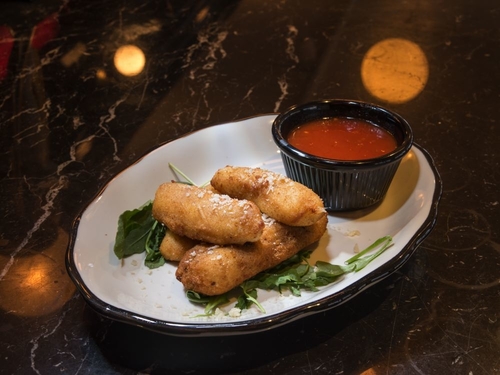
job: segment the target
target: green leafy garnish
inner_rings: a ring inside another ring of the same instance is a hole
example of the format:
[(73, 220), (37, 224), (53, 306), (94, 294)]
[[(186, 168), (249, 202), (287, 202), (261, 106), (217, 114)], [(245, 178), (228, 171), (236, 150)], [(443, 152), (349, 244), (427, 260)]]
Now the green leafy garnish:
[[(264, 308), (257, 300), (257, 290), (275, 290), (281, 293), (287, 289), (295, 296), (301, 296), (301, 290), (318, 291), (318, 288), (338, 281), (340, 277), (348, 273), (360, 271), (392, 245), (392, 236), (386, 236), (379, 239), (365, 249), (349, 259), (341, 266), (318, 260), (313, 267), (307, 262), (311, 254), (310, 250), (302, 251), (272, 269), (263, 272), (244, 282), (240, 286), (242, 292), (237, 298), (235, 306), (242, 310), (247, 309), (254, 304), (261, 312), (265, 312)], [(230, 301), (227, 293), (221, 296), (204, 296), (192, 291), (187, 291), (188, 299), (192, 302), (206, 305), (205, 312), (206, 316), (210, 315), (210, 311), (214, 312), (216, 308)], [(377, 252), (371, 252), (378, 248)]]
[(159, 251), (159, 247), (167, 229), (152, 216), (152, 202), (150, 201), (137, 209), (127, 210), (121, 214), (118, 221), (118, 228), (115, 240), (114, 251), (115, 255), (120, 259), (128, 257), (134, 254), (139, 254), (146, 251), (145, 265), (150, 268), (157, 268), (164, 264), (165, 260)]
[(260, 311), (264, 313), (265, 309), (262, 306), (257, 300), (257, 288), (259, 288), (259, 282), (251, 279), (244, 282), (240, 285), (243, 292), (238, 298), (235, 306), (241, 310), (248, 309), (254, 303)]
[(173, 172), (183, 177), (185, 181), (177, 181), (177, 182), (195, 186), (200, 187), (205, 187), (209, 185), (210, 183), (210, 181), (205, 182), (204, 184), (200, 185), (195, 184), (193, 180), (191, 179), (178, 168), (174, 165), (171, 163), (169, 163), (169, 167), (171, 168)]
[(204, 315), (197, 315), (200, 316), (209, 316), (214, 314), (218, 306), (223, 305), (229, 302), (229, 300), (226, 294), (215, 296), (205, 296), (196, 292), (192, 291), (186, 291), (186, 295), (189, 301), (199, 304), (205, 304)]
[(169, 167), (176, 173), (183, 177), (186, 181), (187, 184), (196, 186), (196, 185), (188, 176), (184, 174), (181, 170), (171, 163), (169, 163)]
[(121, 214), (118, 221), (118, 228), (115, 241), (114, 250), (116, 256), (120, 259), (136, 254), (144, 252), (147, 239), (155, 220), (152, 215), (152, 202), (150, 201), (145, 204), (138, 209), (128, 210)]
[[(387, 236), (380, 238), (372, 244), (365, 249), (349, 259), (344, 264), (354, 267), (353, 271), (357, 272), (361, 270), (366, 267), (369, 263), (381, 254), (389, 247), (392, 245), (392, 236)], [(367, 253), (377, 248), (377, 246), (381, 248), (376, 252), (371, 255), (363, 257)]]
[(160, 267), (165, 264), (166, 261), (159, 249), (162, 241), (168, 228), (156, 220), (155, 220), (149, 233), (145, 244), (146, 256), (145, 260), (145, 264), (148, 268), (152, 269)]

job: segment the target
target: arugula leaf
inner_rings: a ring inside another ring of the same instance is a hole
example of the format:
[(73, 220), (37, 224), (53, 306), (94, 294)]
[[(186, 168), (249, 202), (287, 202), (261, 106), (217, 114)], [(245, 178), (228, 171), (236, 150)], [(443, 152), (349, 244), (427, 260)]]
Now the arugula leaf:
[(260, 289), (273, 290), (277, 290), (281, 293), (285, 289), (289, 289), (295, 296), (300, 296), (300, 289), (315, 289), (314, 281), (311, 283), (314, 277), (313, 278), (314, 269), (308, 263), (302, 264), (303, 256), (295, 257), (295, 263), (289, 265), (285, 268), (280, 267), (271, 269), (271, 270), (261, 273), (254, 278), (259, 281)]
[(219, 295), (215, 296), (206, 296), (190, 290), (189, 289), (186, 293), (188, 300), (193, 303), (201, 304), (205, 304), (204, 314), (196, 316), (208, 316), (213, 315), (218, 307), (225, 304), (229, 302), (229, 300), (226, 294)]
[(196, 184), (185, 174), (178, 168), (174, 165), (171, 163), (168, 164), (173, 171), (181, 176), (185, 179), (187, 184), (196, 186)]
[[(281, 294), (284, 290), (288, 290), (295, 296), (301, 296), (301, 290), (318, 291), (320, 287), (328, 285), (338, 281), (342, 275), (352, 272), (358, 272), (364, 268), (372, 261), (392, 245), (392, 236), (386, 236), (379, 239), (362, 251), (349, 259), (341, 266), (322, 261), (317, 261), (313, 268), (308, 261), (311, 254), (311, 250), (304, 250), (273, 268), (263, 272), (239, 285), (243, 292), (237, 298), (235, 306), (243, 311), (255, 304), (260, 311), (264, 313), (266, 309), (257, 301), (257, 290), (278, 290)], [(205, 317), (214, 312), (216, 307), (229, 302), (227, 295), (210, 297), (204, 296), (190, 290), (186, 293), (191, 302), (205, 304)], [(366, 255), (378, 248), (380, 248), (374, 253)]]
[(191, 179), (177, 167), (171, 163), (169, 163), (169, 166), (170, 168), (174, 173), (179, 175), (185, 179), (185, 181), (179, 181), (177, 182), (200, 187), (205, 187), (209, 185), (210, 183), (210, 181), (205, 182), (204, 184), (200, 185), (195, 184), (193, 180)]
[[(381, 254), (389, 247), (393, 244), (391, 236), (386, 236), (381, 238), (380, 238), (372, 244), (365, 249), (349, 259), (344, 263), (354, 268), (353, 269), (354, 272), (358, 272), (367, 266), (370, 262), (376, 258)], [(378, 247), (381, 247), (378, 251), (371, 255), (363, 257), (364, 255)]]
[(238, 298), (235, 307), (242, 309), (240, 310), (248, 309), (254, 303), (260, 311), (264, 313), (265, 311), (261, 304), (257, 300), (257, 288), (259, 288), (259, 282), (255, 280), (248, 280), (244, 282), (239, 286), (242, 288), (243, 292)]
[(316, 286), (323, 286), (335, 282), (338, 278), (346, 273), (351, 272), (351, 267), (344, 267), (326, 262), (322, 261), (317, 261), (315, 266), (316, 272)]
[(202, 304), (208, 303), (210, 301), (210, 297), (196, 292), (191, 290), (187, 290), (189, 291), (186, 291), (186, 296), (190, 302)]
[(145, 264), (148, 268), (152, 269), (160, 267), (166, 263), (166, 261), (159, 249), (162, 241), (164, 237), (167, 230), (167, 227), (155, 220), (146, 240), (145, 247), (146, 253)]
[(120, 259), (136, 254), (144, 252), (147, 239), (150, 231), (155, 221), (152, 215), (152, 202), (150, 201), (137, 209), (127, 210), (121, 214), (118, 221), (118, 228), (115, 240), (114, 251), (115, 255)]
[(116, 256), (120, 259), (136, 254), (146, 252), (145, 265), (149, 268), (156, 268), (165, 264), (165, 260), (159, 250), (160, 245), (162, 240), (165, 235), (167, 228), (152, 216), (152, 201), (149, 201), (138, 209), (125, 211), (120, 216), (118, 222), (118, 228), (115, 241), (114, 250)]

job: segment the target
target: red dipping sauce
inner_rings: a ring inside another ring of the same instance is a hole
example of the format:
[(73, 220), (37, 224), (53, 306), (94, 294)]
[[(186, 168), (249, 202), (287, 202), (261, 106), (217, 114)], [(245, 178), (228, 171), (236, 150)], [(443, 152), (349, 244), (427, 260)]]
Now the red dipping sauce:
[(316, 120), (303, 124), (292, 130), (287, 139), (290, 144), (296, 148), (309, 154), (325, 158), (339, 160), (364, 160), (378, 157), (389, 153), (395, 150), (397, 146), (397, 142), (393, 135), (386, 130), (367, 121), (360, 119), (338, 117)]

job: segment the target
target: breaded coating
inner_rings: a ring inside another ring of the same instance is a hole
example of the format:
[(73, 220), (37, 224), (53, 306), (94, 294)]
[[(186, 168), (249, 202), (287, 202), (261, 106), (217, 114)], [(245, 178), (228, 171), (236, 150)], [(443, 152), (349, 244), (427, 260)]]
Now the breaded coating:
[(168, 261), (180, 261), (185, 253), (190, 249), (200, 242), (184, 236), (178, 235), (170, 230), (167, 230), (163, 239), (160, 245), (159, 250), (163, 257)]
[(192, 239), (215, 244), (240, 244), (257, 241), (260, 237), (264, 228), (264, 224), (259, 208), (251, 201), (234, 199), (226, 195), (215, 193), (207, 189), (203, 189), (195, 186), (172, 182), (163, 184), (157, 189), (153, 203), (153, 216), (175, 233)]
[(306, 226), (311, 225), (327, 215), (322, 199), (311, 189), (280, 174), (259, 168), (237, 167), (228, 166), (217, 171), (211, 181), (211, 185), (218, 191), (234, 198), (250, 200), (257, 204), (262, 212), (282, 223), (293, 226)]
[(216, 190), (211, 184), (207, 184), (209, 185), (203, 186), (203, 190), (204, 188), (205, 190), (210, 191), (214, 193), (221, 194), (221, 193)]
[(206, 295), (220, 295), (236, 287), (246, 280), (261, 272), (273, 267), (294, 255), (299, 251), (319, 240), (326, 231), (327, 217), (323, 216), (311, 226), (299, 227), (293, 227), (278, 222), (270, 218), (266, 219), (266, 226), (259, 241), (239, 246), (221, 246), (201, 244), (194, 247), (187, 252), (181, 260), (176, 271), (176, 277), (183, 284), (185, 288)]

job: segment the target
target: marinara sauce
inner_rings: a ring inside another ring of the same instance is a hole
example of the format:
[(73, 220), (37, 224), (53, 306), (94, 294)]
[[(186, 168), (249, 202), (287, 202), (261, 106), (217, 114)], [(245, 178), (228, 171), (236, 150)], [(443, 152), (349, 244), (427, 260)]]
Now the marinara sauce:
[(313, 155), (329, 159), (344, 160), (362, 160), (374, 158), (387, 154), (394, 150), (397, 146), (396, 139), (388, 131), (365, 120), (352, 118), (337, 117), (316, 120), (303, 124), (291, 131), (288, 137), (288, 142), (293, 146), (300, 150)]

